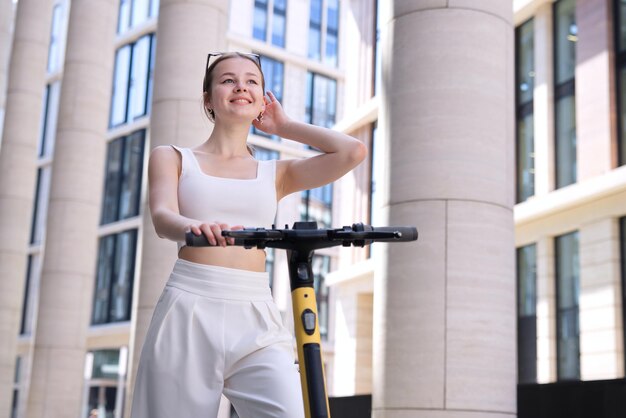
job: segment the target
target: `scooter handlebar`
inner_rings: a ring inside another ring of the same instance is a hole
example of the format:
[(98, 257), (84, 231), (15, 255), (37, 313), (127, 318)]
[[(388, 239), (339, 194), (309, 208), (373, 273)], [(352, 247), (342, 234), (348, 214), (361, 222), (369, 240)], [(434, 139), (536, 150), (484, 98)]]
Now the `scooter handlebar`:
[(375, 238), (375, 241), (384, 241), (403, 242), (414, 241), (418, 239), (418, 233), (416, 227), (410, 227), (404, 226), (400, 227), (388, 226), (382, 227), (371, 227), (371, 231), (377, 233), (391, 233), (395, 236), (393, 238), (383, 239)]
[[(252, 228), (242, 230), (222, 231), (222, 235), (235, 239), (234, 245), (239, 246), (264, 248), (266, 246), (281, 248), (286, 248), (282, 242), (290, 242), (304, 240), (308, 242), (314, 241), (327, 242), (323, 247), (338, 245), (351, 245), (360, 246), (367, 245), (373, 242), (406, 242), (418, 240), (418, 233), (416, 227), (397, 226), (374, 227), (358, 223), (348, 227), (337, 229), (274, 229)], [(211, 246), (205, 235), (196, 235), (189, 230), (185, 237), (186, 246), (201, 247)]]

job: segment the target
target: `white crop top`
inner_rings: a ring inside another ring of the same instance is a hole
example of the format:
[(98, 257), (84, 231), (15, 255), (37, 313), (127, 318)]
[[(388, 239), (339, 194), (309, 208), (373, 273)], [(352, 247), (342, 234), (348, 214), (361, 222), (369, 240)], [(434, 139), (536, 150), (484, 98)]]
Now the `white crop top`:
[[(178, 200), (180, 214), (188, 218), (211, 222), (217, 221), (231, 226), (240, 225), (247, 227), (262, 227), (269, 228), (274, 223), (277, 207), (277, 201), (275, 181), (276, 175), (276, 160), (258, 161), (256, 179), (237, 179), (213, 176), (206, 174), (202, 171), (192, 150), (188, 148), (180, 148), (172, 145), (181, 155), (181, 171), (178, 187)], [(183, 242), (178, 242), (179, 248), (186, 244)]]

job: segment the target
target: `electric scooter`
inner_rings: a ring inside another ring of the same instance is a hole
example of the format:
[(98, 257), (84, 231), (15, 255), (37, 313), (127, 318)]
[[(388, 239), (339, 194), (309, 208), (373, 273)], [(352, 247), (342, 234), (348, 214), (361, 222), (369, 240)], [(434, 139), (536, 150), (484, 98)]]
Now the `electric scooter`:
[[(338, 229), (318, 229), (316, 222), (295, 222), (291, 230), (286, 224), (285, 229), (248, 228), (241, 230), (222, 230), (222, 236), (234, 238), (235, 244), (247, 248), (275, 248), (287, 250), (289, 271), (293, 308), (295, 334), (297, 342), (299, 366), (306, 418), (331, 418), (325, 382), (314, 282), (312, 267), (312, 257), (315, 250), (341, 245), (347, 247), (352, 245), (362, 247), (376, 241), (389, 242), (417, 241), (418, 233), (415, 227), (374, 227), (358, 223)], [(198, 236), (189, 231), (186, 236), (186, 245), (191, 246), (206, 246), (210, 245), (204, 235)]]

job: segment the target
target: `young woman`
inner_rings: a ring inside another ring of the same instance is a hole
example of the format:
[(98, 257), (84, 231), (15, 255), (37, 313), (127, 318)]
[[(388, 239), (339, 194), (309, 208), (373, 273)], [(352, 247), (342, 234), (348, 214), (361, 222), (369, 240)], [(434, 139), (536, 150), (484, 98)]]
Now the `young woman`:
[[(241, 418), (298, 418), (304, 416), (299, 377), (295, 366), (291, 334), (283, 326), (279, 312), (272, 299), (265, 270), (265, 251), (232, 246), (232, 241), (221, 236), (221, 231), (248, 227), (270, 227), (274, 220), (278, 200), (292, 193), (319, 187), (340, 178), (364, 159), (366, 150), (362, 142), (341, 133), (296, 121), (288, 117), (272, 93), (264, 94), (265, 84), (258, 55), (238, 53), (221, 53), (208, 55), (203, 86), (204, 109), (215, 125), (209, 139), (193, 148), (157, 147), (152, 151), (149, 164), (149, 194), (152, 219), (159, 237), (179, 242), (178, 259), (156, 307), (142, 350), (133, 398), (132, 418), (216, 417), (222, 393), (231, 401)], [(251, 122), (259, 130), (310, 145), (322, 151), (320, 155), (304, 159), (269, 161), (256, 161), (246, 144)], [(212, 246), (199, 248), (183, 246), (186, 231), (205, 235)]]

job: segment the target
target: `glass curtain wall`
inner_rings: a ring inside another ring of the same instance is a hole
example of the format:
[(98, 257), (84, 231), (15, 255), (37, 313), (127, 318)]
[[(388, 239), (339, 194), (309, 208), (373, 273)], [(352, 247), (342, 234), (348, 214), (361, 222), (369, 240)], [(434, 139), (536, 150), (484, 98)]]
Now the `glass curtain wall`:
[(559, 0), (554, 5), (554, 59), (555, 69), (554, 73), (555, 95), (555, 145), (556, 189), (560, 188), (576, 182), (577, 176), (576, 141), (575, 92), (576, 45), (578, 38), (575, 11), (576, 0)]
[(533, 114), (534, 82), (535, 73), (534, 66), (534, 24), (532, 19), (519, 26), (516, 30), (516, 116), (517, 123), (516, 134), (516, 202), (522, 202), (535, 194), (534, 143), (534, 121)]

